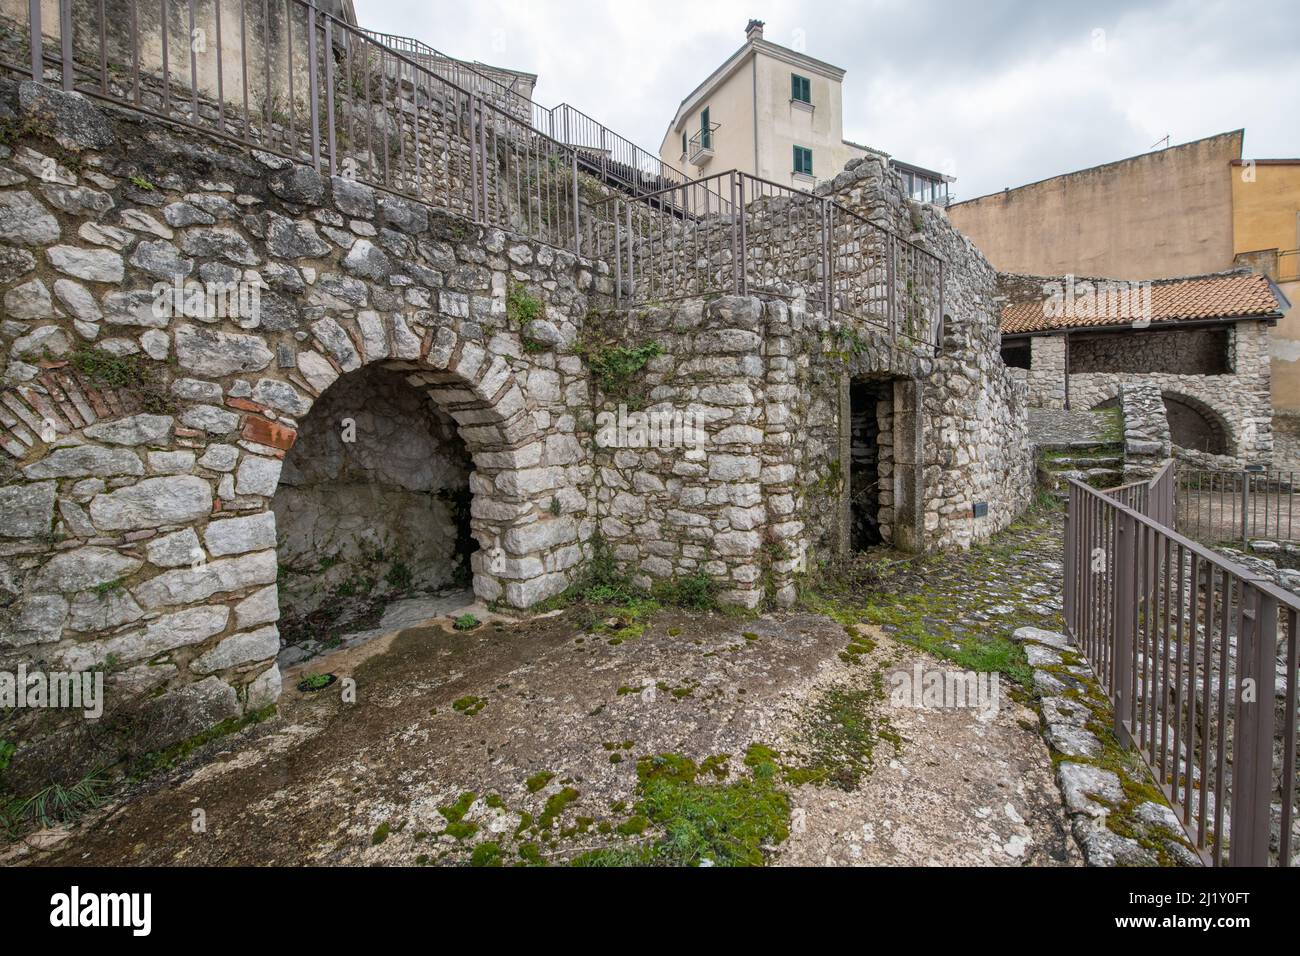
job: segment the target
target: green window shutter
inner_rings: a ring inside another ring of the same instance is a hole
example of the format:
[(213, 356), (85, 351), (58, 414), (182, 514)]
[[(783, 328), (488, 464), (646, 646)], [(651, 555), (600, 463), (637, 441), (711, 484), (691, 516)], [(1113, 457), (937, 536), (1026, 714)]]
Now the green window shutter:
[(687, 139), (688, 139), (686, 132), (682, 132), (682, 154), (685, 155), (688, 151)]
[(705, 148), (711, 148), (710, 113), (709, 108), (705, 107), (701, 113), (701, 146)]
[(797, 145), (793, 147), (794, 172), (811, 176), (813, 172), (812, 150)]
[(810, 87), (810, 79), (793, 73), (791, 75), (791, 96), (792, 100), (811, 104)]

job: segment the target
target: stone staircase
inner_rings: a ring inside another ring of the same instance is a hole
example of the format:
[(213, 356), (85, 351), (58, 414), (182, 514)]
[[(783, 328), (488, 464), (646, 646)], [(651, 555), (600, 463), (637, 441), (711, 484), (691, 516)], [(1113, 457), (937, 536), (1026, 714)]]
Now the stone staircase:
[(1039, 483), (1058, 497), (1064, 499), (1067, 495), (1067, 479), (1075, 479), (1099, 488), (1110, 488), (1123, 483), (1124, 456), (1122, 443), (1099, 440), (1080, 440), (1076, 441), (1045, 443), (1037, 446), (1037, 474)]

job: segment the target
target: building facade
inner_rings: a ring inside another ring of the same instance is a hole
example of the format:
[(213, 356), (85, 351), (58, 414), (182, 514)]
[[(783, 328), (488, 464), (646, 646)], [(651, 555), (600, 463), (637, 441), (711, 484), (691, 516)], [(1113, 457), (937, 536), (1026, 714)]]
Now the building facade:
[[(885, 154), (843, 138), (843, 69), (763, 38), (763, 22), (752, 19), (746, 27), (745, 43), (682, 101), (660, 144), (661, 161), (695, 179), (733, 168), (793, 188), (808, 190), (838, 174), (851, 159)], [(892, 162), (906, 183), (912, 198), (944, 205), (952, 178), (914, 165)]]
[(1275, 410), (1293, 416), (1300, 415), (1300, 159), (1239, 160), (1232, 164), (1233, 249), (1236, 262), (1262, 273), (1274, 281), (1293, 305), (1273, 330), (1270, 350), (1273, 369), (1273, 402)]
[[(1273, 280), (1292, 304), (1300, 298), (1300, 159), (1242, 159), (1244, 130), (1236, 130), (950, 205), (949, 217), (1001, 271), (1038, 275), (1108, 276), (1116, 279), (1151, 280), (1215, 273), (1244, 266)], [(1271, 331), (1268, 353), (1271, 357), (1272, 406), (1278, 412), (1300, 415), (1300, 313), (1293, 304)]]

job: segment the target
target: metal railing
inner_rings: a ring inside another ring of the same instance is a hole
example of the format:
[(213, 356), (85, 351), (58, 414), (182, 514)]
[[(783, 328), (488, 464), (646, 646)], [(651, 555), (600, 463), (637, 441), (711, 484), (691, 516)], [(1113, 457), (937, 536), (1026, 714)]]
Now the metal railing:
[(1300, 510), (1297, 506), (1297, 472), (1259, 469), (1225, 470), (1200, 469), (1179, 465), (1178, 474), (1177, 529), (1190, 537), (1209, 544), (1233, 542), (1248, 546), (1252, 540), (1265, 539), (1277, 542), (1300, 541)]
[(312, 165), (318, 171), (356, 179), (474, 219), (581, 252), (577, 153), (484, 98), (300, 0), (56, 0), (60, 16), (52, 23), (43, 19), (41, 0), (30, 0), (26, 20), (16, 31), (4, 20), (4, 67), (42, 82), (52, 67), (62, 87), (122, 105), (207, 133)]
[(1153, 515), (1171, 513), (1173, 484), (1166, 478), (1140, 494), (1134, 490), (1102, 492), (1070, 479), (1066, 531), (1064, 609), (1067, 628), (1113, 704), (1115, 736), (1140, 752), (1204, 863), (1215, 865), (1292, 865), (1296, 825), (1297, 653), (1300, 604), (1294, 596), (1172, 530)]
[(574, 148), (583, 167), (603, 181), (636, 195), (658, 190), (673, 182), (682, 182), (688, 178), (684, 173), (567, 103), (547, 108), (475, 65), (450, 57), (416, 39), (368, 30), (368, 36), (403, 53), (464, 89), (479, 93), (504, 110), (530, 123), (534, 130)]
[(734, 170), (674, 185), (634, 199), (616, 197), (594, 207), (587, 219), (586, 246), (614, 267), (616, 294), (621, 303), (636, 304), (712, 294), (747, 294), (757, 291), (805, 300), (827, 312), (869, 325), (894, 341), (902, 339), (938, 349), (943, 336), (943, 261), (830, 199)]

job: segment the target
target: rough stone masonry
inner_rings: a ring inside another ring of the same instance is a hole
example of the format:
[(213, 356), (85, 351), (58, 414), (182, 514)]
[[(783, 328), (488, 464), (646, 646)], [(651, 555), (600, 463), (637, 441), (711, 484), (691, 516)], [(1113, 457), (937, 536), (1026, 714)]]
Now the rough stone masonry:
[[(468, 221), (346, 178), (329, 179), (279, 156), (236, 149), (33, 83), (0, 83), (0, 120), (19, 132), (0, 151), (0, 291), (4, 305), (0, 444), (7, 456), (0, 505), (0, 667), (107, 668), (111, 693), (177, 701), (209, 723), (265, 706), (279, 696), (279, 549), (286, 545), (273, 506), (287, 453), (321, 395), (376, 368), (398, 377), (452, 419), (470, 460), (473, 589), (483, 599), (523, 609), (567, 589), (588, 559), (598, 528), (625, 567), (644, 581), (703, 571), (720, 583), (724, 599), (747, 607), (794, 602), (796, 578), (815, 560), (847, 548), (848, 391), (854, 378), (887, 383), (892, 403), (880, 413), (881, 522), (890, 542), (912, 548), (967, 546), (1006, 526), (1023, 507), (1033, 485), (1024, 425), (1024, 389), (1008, 377), (999, 359), (992, 269), (937, 209), (912, 205), (883, 161), (862, 160), (831, 185), (844, 202), (944, 257), (946, 323), (939, 353), (894, 345), (872, 325), (824, 315), (804, 290), (697, 299), (619, 315), (621, 342), (661, 347), (642, 374), (650, 402), (704, 414), (706, 436), (700, 448), (600, 448), (593, 439), (594, 416), (619, 404), (595, 382), (588, 362), (595, 315), (609, 316), (613, 289), (609, 265)], [(257, 308), (232, 313), (160, 305), (156, 283), (256, 289)]]

